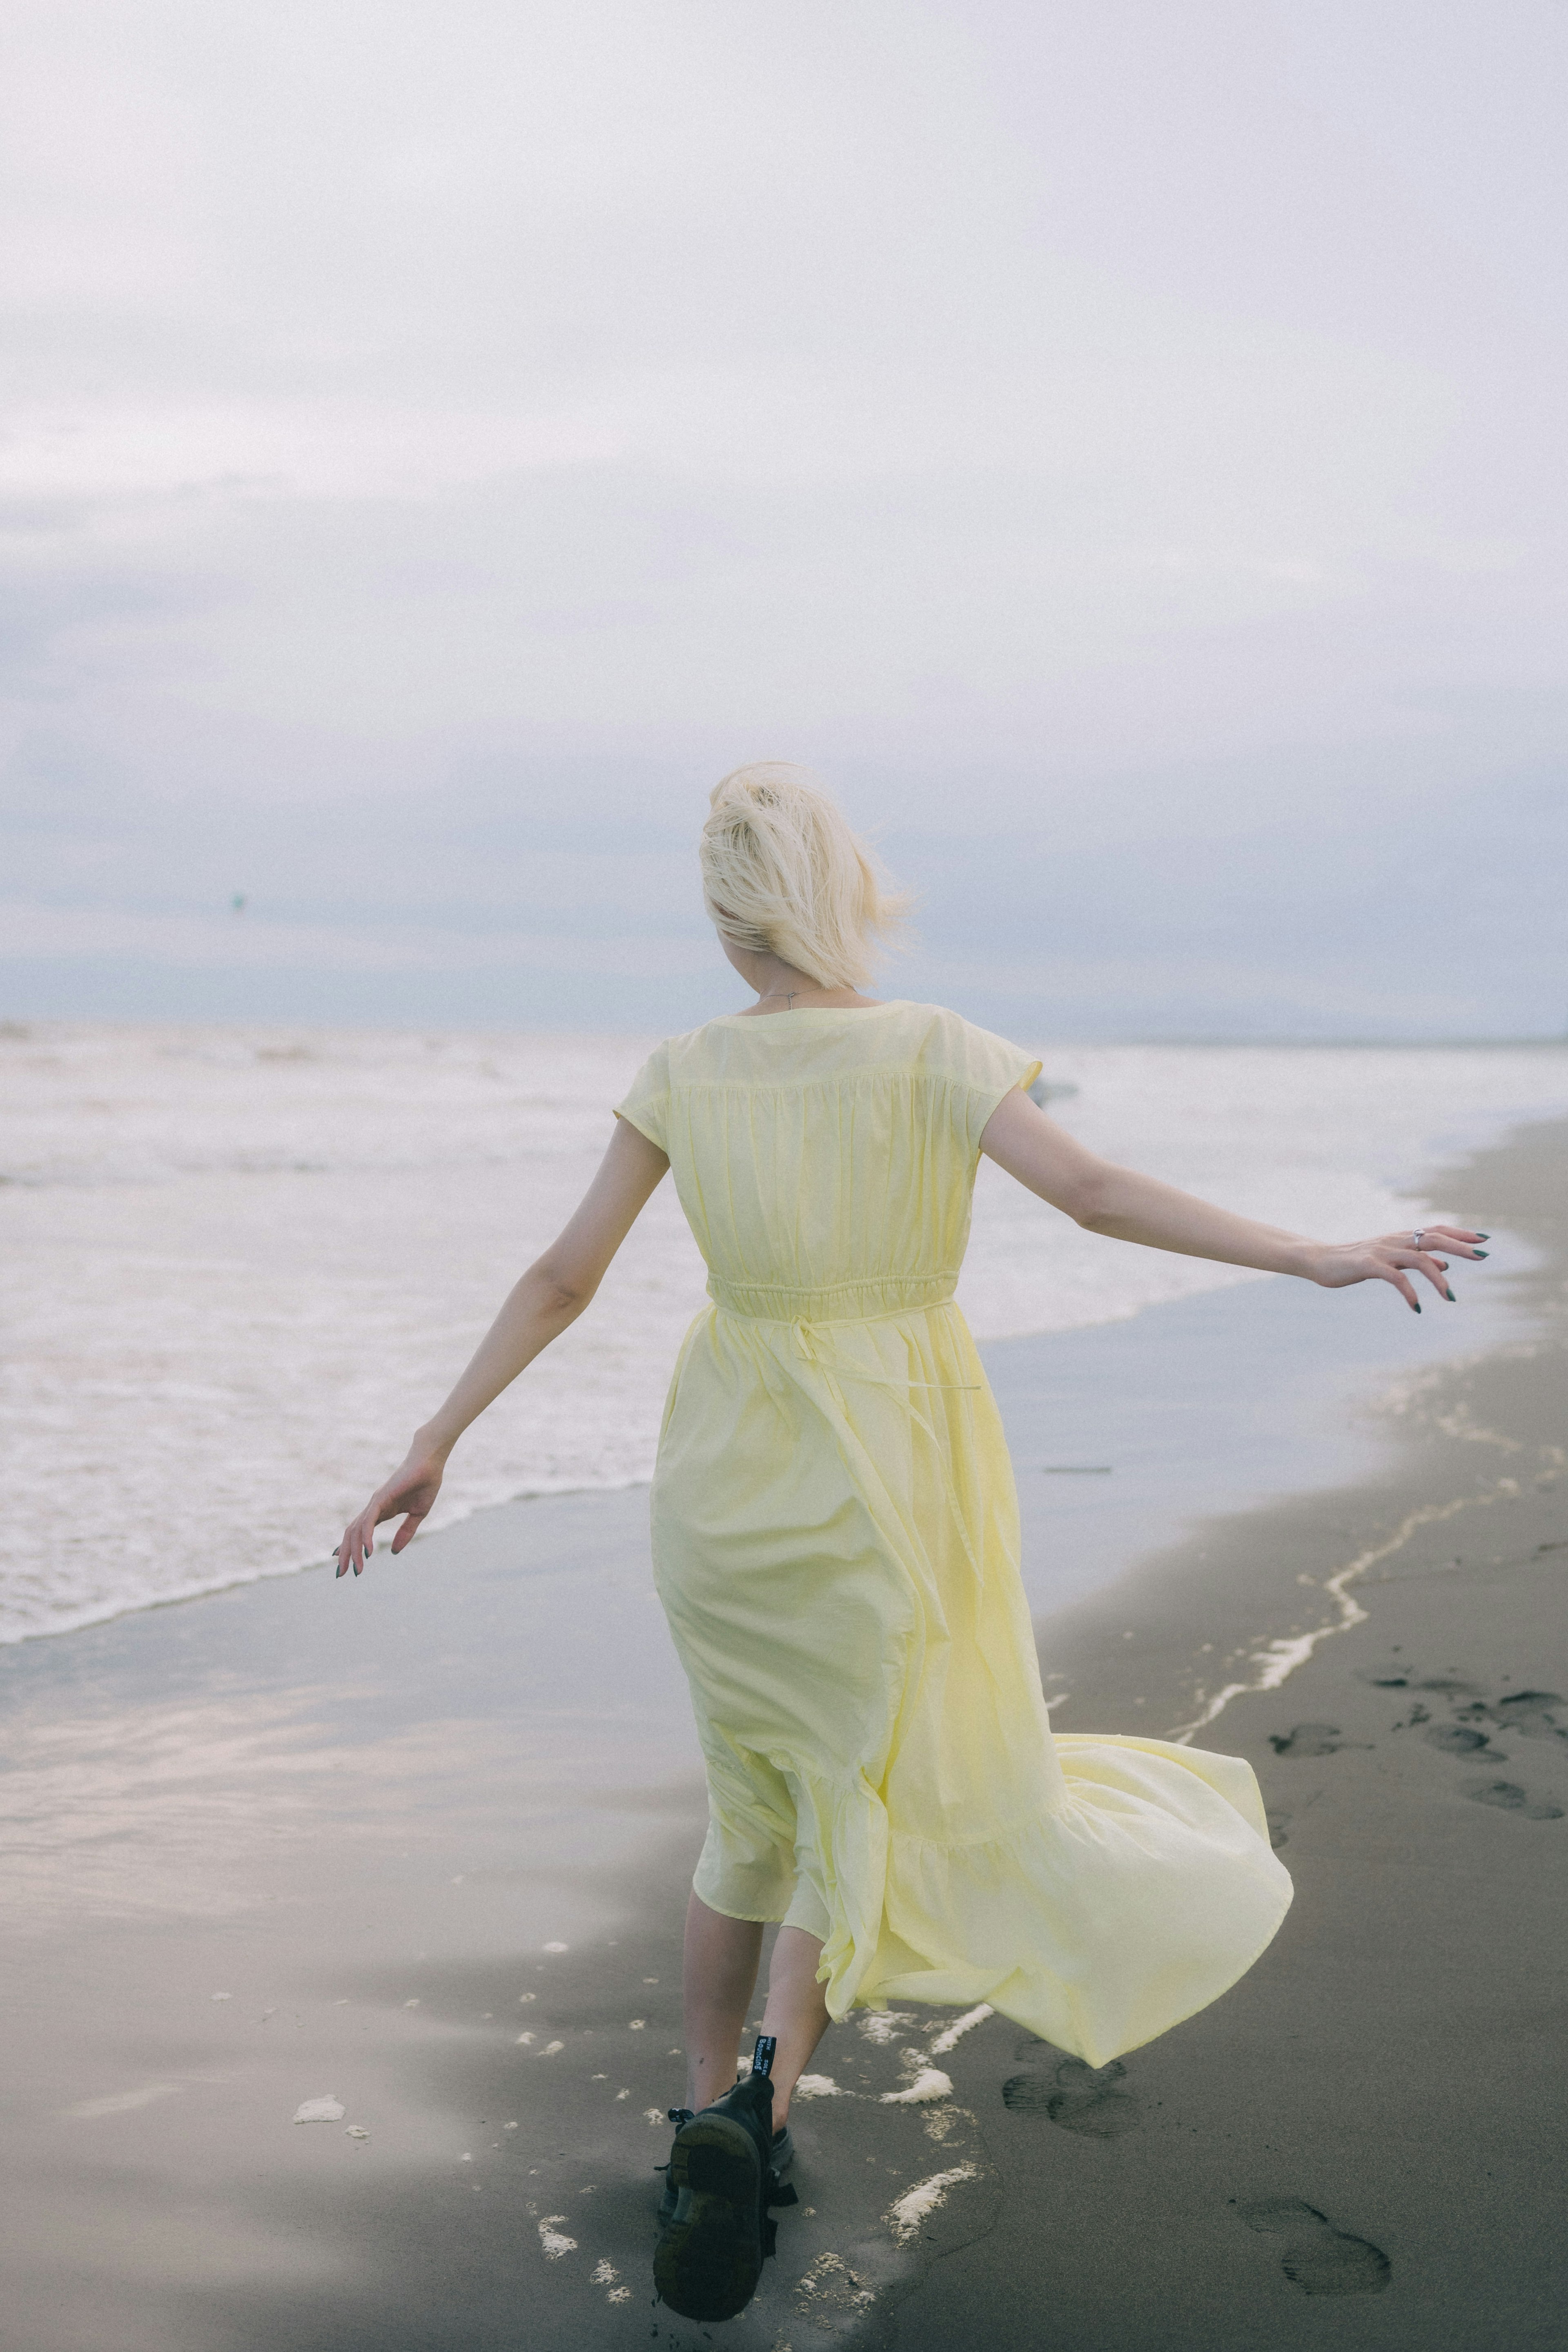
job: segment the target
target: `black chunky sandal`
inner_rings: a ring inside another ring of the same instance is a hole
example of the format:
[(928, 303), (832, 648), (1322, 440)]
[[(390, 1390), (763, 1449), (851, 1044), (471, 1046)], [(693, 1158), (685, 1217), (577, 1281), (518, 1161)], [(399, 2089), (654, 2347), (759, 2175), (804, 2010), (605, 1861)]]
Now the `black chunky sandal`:
[(773, 2037), (759, 2036), (750, 2074), (702, 2111), (669, 2110), (679, 2126), (668, 2168), (654, 2270), (659, 2297), (679, 2315), (696, 2320), (721, 2320), (739, 2314), (754, 2295), (764, 2259), (773, 2252), (776, 2227), (768, 2207), (796, 2202), (795, 2189), (782, 2184), (775, 2170), (770, 2071), (777, 2044)]

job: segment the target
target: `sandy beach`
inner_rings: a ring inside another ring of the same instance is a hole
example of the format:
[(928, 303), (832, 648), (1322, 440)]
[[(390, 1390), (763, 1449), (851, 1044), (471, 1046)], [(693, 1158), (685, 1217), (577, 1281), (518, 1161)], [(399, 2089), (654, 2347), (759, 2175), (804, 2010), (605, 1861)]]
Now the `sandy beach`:
[[(1349, 1427), (1351, 1375), (1383, 1358), (1363, 1307), (1276, 1283), (1153, 1310), (1127, 1326), (987, 1350), (1016, 1454), (1047, 1688), (1061, 1727), (1192, 1736), (1255, 1762), (1298, 1898), (1277, 1944), (1226, 2000), (1096, 2077), (994, 2015), (862, 2015), (830, 2032), (795, 2116), (801, 2198), (752, 2310), (714, 2331), (653, 2306), (648, 2267), (664, 2107), (680, 2093), (679, 1927), (704, 1808), (686, 1698), (647, 1577), (645, 1489), (550, 1496), (486, 1511), (335, 1591), (325, 1569), (145, 1612), (6, 1651), (6, 1968), (12, 1990), (5, 2200), (8, 2340), (40, 2352), (483, 2352), (486, 2347), (948, 2347), (974, 2339), (1091, 2352), (1256, 2352), (1320, 2344), (1443, 2352), (1561, 2343), (1562, 1942), (1568, 1807), (1568, 1641), (1558, 1598), (1568, 1557), (1564, 1201), (1568, 1128), (1537, 1126), (1443, 1178), (1443, 1197), (1534, 1254), (1506, 1283), (1512, 1319), (1479, 1316), (1479, 1355), (1407, 1363), (1382, 1412)], [(1120, 1391), (1138, 1366), (1171, 1426), (1112, 1475)], [(1136, 1561), (1112, 1582), (1041, 1567), (1081, 1538), (1085, 1558)], [(1075, 1419), (1041, 1438), (1039, 1400), (1076, 1384)]]

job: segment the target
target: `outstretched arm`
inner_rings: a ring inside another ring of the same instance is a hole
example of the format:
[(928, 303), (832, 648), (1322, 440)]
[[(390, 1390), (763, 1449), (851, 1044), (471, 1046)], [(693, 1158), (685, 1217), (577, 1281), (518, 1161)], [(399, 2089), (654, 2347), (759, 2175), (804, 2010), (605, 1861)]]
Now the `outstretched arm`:
[(1147, 1246), (1268, 1271), (1292, 1274), (1332, 1288), (1377, 1278), (1388, 1281), (1417, 1313), (1421, 1310), (1410, 1276), (1419, 1272), (1445, 1298), (1453, 1299), (1441, 1251), (1471, 1259), (1485, 1257), (1485, 1234), (1447, 1225), (1426, 1226), (1423, 1237), (1437, 1246), (1417, 1252), (1408, 1233), (1353, 1244), (1326, 1244), (1241, 1217), (1136, 1171), (1100, 1159), (1058, 1126), (1022, 1091), (1015, 1087), (992, 1114), (981, 1139), (981, 1150), (1023, 1184), (1089, 1230)]
[(605, 1157), (584, 1199), (559, 1237), (521, 1278), (445, 1402), (415, 1437), (404, 1464), (351, 1522), (336, 1552), (340, 1578), (352, 1567), (356, 1577), (374, 1550), (374, 1528), (384, 1519), (405, 1514), (390, 1548), (400, 1552), (432, 1507), (450, 1452), (460, 1435), (539, 1353), (585, 1309), (626, 1234), (668, 1167), (667, 1156), (627, 1120), (618, 1119)]

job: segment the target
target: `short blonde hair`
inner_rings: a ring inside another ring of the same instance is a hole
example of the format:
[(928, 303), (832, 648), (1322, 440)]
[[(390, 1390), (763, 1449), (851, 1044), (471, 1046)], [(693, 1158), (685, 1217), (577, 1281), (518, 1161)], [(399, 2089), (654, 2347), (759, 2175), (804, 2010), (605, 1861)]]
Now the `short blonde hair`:
[(890, 939), (901, 926), (909, 901), (887, 889), (871, 856), (831, 799), (800, 770), (784, 762), (761, 762), (737, 769), (714, 787), (700, 847), (705, 906), (721, 937), (744, 950), (774, 955), (824, 988), (858, 988), (871, 976), (879, 942)]

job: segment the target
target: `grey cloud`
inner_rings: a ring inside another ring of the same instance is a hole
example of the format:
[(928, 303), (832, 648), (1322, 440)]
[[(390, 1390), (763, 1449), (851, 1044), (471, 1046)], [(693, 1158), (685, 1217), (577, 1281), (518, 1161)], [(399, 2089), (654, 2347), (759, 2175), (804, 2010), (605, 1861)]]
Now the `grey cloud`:
[[(4, 888), (42, 906), (195, 917), (246, 888), (265, 922), (380, 920), (523, 936), (700, 938), (689, 859), (707, 782), (747, 755), (809, 759), (921, 869), (931, 980), (1032, 1020), (1093, 1028), (1558, 1026), (1568, 992), (1551, 891), (1563, 751), (1563, 18), (1535, 0), (1488, 20), (1453, 1), (1313, 10), (987, 7), (672, 5), (206, 7), (78, 3), (21, 12), (0, 118), (13, 167), (0, 282), (15, 390), (0, 452)], [(479, 1012), (496, 996), (416, 951), (375, 1003)], [(172, 1002), (169, 963), (79, 962), (71, 1002)], [(368, 1017), (348, 978), (300, 973), (289, 1005)], [(67, 961), (0, 972), (16, 1002), (65, 1003)], [(650, 1021), (717, 1004), (654, 960)], [(256, 971), (202, 1001), (265, 1009)], [(611, 980), (582, 1017), (616, 1019)], [(982, 978), (1004, 949), (1023, 979)]]

